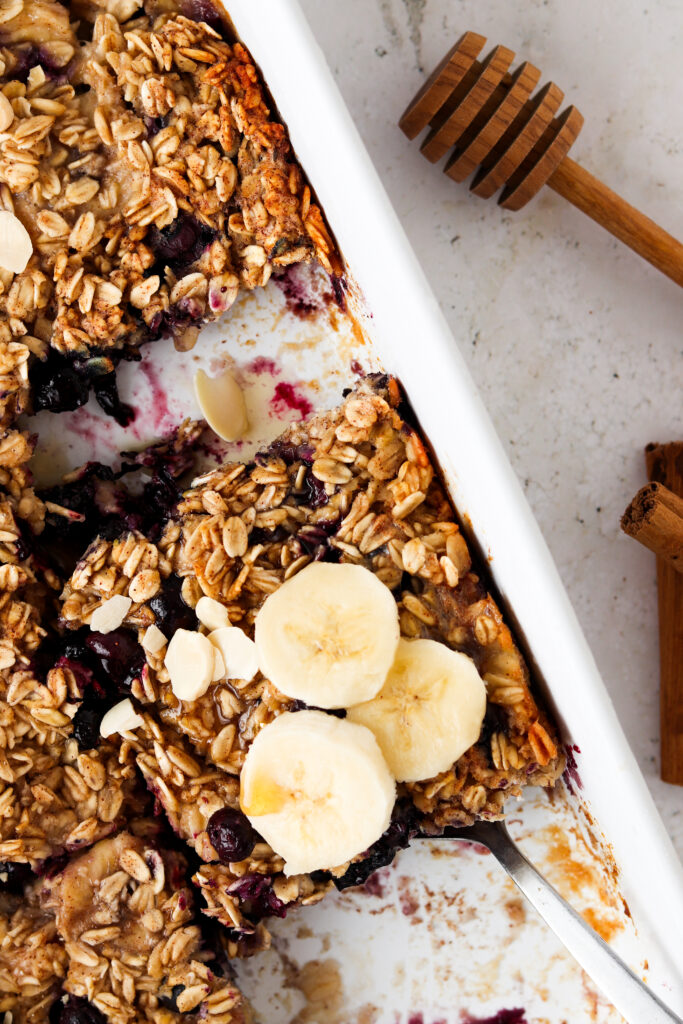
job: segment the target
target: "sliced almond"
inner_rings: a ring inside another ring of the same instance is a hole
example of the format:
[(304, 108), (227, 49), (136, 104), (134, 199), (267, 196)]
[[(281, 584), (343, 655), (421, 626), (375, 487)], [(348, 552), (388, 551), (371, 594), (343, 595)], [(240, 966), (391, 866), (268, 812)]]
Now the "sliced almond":
[(109, 633), (121, 626), (132, 604), (131, 598), (123, 595), (116, 595), (106, 600), (92, 613), (90, 624), (91, 630), (103, 633)]
[(195, 612), (201, 624), (210, 630), (215, 630), (230, 625), (230, 622), (227, 610), (223, 604), (216, 600), (206, 596), (204, 596), (199, 599), (195, 608)]
[(194, 701), (204, 694), (212, 681), (215, 665), (214, 647), (207, 637), (197, 632), (183, 629), (177, 629), (170, 642), (165, 656), (164, 663), (169, 672), (172, 690), (178, 699), (186, 701)]
[(27, 230), (19, 219), (11, 212), (2, 209), (0, 213), (0, 267), (13, 273), (23, 273), (33, 253), (33, 245)]
[(218, 647), (214, 646), (214, 669), (212, 679), (212, 681), (217, 681), (225, 678), (226, 672), (225, 664), (221, 653)]
[(155, 624), (151, 624), (146, 630), (141, 642), (144, 649), (152, 654), (157, 654), (166, 646), (168, 642), (166, 637), (160, 629)]
[(210, 633), (208, 639), (221, 653), (225, 668), (225, 677), (229, 679), (237, 679), (249, 681), (257, 674), (259, 668), (256, 644), (238, 627), (228, 626), (217, 629)]
[(194, 381), (196, 397), (204, 417), (213, 431), (224, 440), (233, 441), (243, 437), (249, 426), (244, 395), (239, 385), (230, 371), (226, 370), (219, 377), (211, 378), (202, 370), (197, 370)]
[(144, 724), (144, 720), (136, 711), (130, 699), (126, 698), (114, 706), (104, 715), (100, 727), (100, 734), (105, 738), (115, 734), (119, 734), (132, 731)]
[(10, 126), (14, 119), (14, 111), (11, 103), (7, 96), (2, 92), (0, 92), (0, 131), (5, 132)]

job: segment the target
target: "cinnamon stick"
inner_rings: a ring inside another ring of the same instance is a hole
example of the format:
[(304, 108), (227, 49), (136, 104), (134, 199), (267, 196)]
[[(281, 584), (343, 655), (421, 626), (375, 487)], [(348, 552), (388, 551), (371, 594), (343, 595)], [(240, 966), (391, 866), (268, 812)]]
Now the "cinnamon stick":
[(683, 574), (683, 499), (660, 483), (654, 482), (647, 485), (638, 492), (622, 516), (621, 527), (624, 532), (635, 539), (666, 561), (679, 572)]
[[(668, 558), (657, 557), (657, 570), (659, 619), (661, 756), (661, 778), (667, 782), (683, 786), (683, 574), (676, 570)], [(679, 498), (683, 498), (683, 441), (664, 444), (649, 444), (645, 450), (647, 473), (650, 481), (662, 485)]]

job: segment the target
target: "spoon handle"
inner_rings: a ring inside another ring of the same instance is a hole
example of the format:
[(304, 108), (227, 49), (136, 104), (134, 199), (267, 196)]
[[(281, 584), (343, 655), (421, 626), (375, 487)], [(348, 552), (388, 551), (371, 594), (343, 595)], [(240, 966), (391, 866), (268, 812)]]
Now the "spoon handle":
[(488, 848), (518, 887), (574, 957), (629, 1024), (683, 1024), (680, 1018), (669, 1009), (627, 966), (533, 866), (517, 847), (502, 822), (479, 822), (467, 830), (467, 838), (480, 842)]

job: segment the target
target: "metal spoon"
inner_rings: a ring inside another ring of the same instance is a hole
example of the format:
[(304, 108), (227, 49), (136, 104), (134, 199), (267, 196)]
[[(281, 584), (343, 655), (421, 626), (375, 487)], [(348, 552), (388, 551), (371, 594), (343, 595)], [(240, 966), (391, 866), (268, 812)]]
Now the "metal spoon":
[(533, 866), (515, 844), (502, 821), (480, 821), (468, 827), (447, 829), (443, 838), (475, 842), (489, 849), (517, 886), (599, 988), (629, 1024), (683, 1024), (682, 1020), (667, 1007), (633, 972)]

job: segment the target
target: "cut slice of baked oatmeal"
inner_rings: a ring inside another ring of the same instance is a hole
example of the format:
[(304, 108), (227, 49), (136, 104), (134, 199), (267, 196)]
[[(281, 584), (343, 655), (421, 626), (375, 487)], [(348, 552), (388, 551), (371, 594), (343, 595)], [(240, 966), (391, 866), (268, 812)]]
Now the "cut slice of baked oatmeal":
[(146, 1021), (160, 1023), (208, 1021), (214, 1024), (241, 1024), (248, 1019), (248, 1008), (236, 986), (206, 944), (194, 917), (194, 897), (187, 880), (187, 864), (182, 854), (158, 849), (157, 838), (144, 838), (145, 830), (153, 834), (155, 829), (141, 820), (138, 824), (141, 836), (122, 831), (114, 838), (102, 840), (46, 878), (2, 894), (0, 902), (0, 1012), (8, 1012), (14, 1024), (127, 1024)]
[[(23, 409), (72, 409), (84, 403), (92, 386), (102, 407), (125, 423), (132, 414), (117, 398), (114, 367), (120, 359), (136, 359), (140, 344), (171, 334), (180, 347), (192, 347), (200, 325), (230, 308), (240, 290), (263, 286), (277, 269), (316, 258), (330, 271), (336, 266), (333, 243), (293, 155), (285, 128), (273, 113), (251, 58), (212, 3), (187, 0), (104, 0), (63, 5), (47, 0), (11, 0), (2, 10), (0, 28), (0, 210), (9, 221), (4, 269), (0, 269), (0, 362), (3, 381), (0, 424), (9, 425)], [(25, 227), (33, 250), (25, 267), (14, 264), (13, 256), (25, 264)]]
[[(108, 467), (91, 464), (62, 486), (35, 496), (24, 468), (15, 464), (33, 446), (30, 438), (10, 430), (0, 448), (0, 479), (6, 490), (0, 509), (0, 808), (0, 862), (25, 863), (41, 871), (58, 856), (78, 850), (119, 829), (123, 821), (144, 812), (146, 799), (132, 756), (121, 746), (102, 741), (98, 731), (103, 709), (117, 697), (113, 658), (107, 659), (108, 673), (105, 677), (94, 652), (94, 668), (84, 665), (81, 648), (73, 635), (65, 644), (54, 632), (62, 572), (70, 572), (76, 557), (95, 529), (121, 531), (127, 525), (152, 526), (161, 509), (172, 507), (179, 493), (173, 478), (189, 469), (202, 426), (188, 421), (170, 438), (129, 457), (128, 466), (115, 475)], [(154, 475), (133, 497), (121, 483), (138, 464)], [(135, 639), (131, 637), (120, 676), (121, 684), (134, 668)]]
[(77, 850), (114, 830), (123, 805), (132, 798), (136, 783), (133, 761), (122, 762), (119, 747), (104, 742), (89, 754), (81, 753), (72, 734), (72, 717), (82, 693), (65, 657), (57, 659), (45, 626), (53, 618), (60, 580), (25, 541), (10, 504), (6, 501), (0, 571), (0, 823), (0, 860), (36, 865), (67, 850)]
[[(242, 1024), (248, 1017), (248, 1007), (231, 979), (226, 977), (214, 954), (203, 944), (201, 931), (194, 919), (194, 897), (186, 881), (187, 866), (182, 854), (157, 849), (157, 843), (123, 832), (111, 839), (103, 840), (87, 852), (72, 860), (60, 874), (42, 884), (41, 906), (54, 913), (57, 931), (69, 959), (62, 987), (67, 996), (66, 1007), (87, 1001), (110, 1024), (141, 1022), (209, 1021), (213, 1024)], [(62, 1020), (71, 1022), (82, 1018), (65, 1015)]]
[[(519, 795), (524, 784), (552, 785), (564, 767), (554, 729), (531, 691), (527, 667), (470, 551), (420, 435), (401, 414), (399, 390), (392, 378), (367, 379), (336, 409), (295, 425), (250, 464), (230, 463), (194, 481), (155, 542), (136, 531), (92, 542), (62, 593), (61, 622), (95, 648), (100, 642), (88, 626), (114, 614), (111, 637), (139, 640), (136, 669), (121, 692), (131, 695), (142, 717), (120, 742), (122, 750), (133, 753), (149, 787), (177, 833), (196, 851), (203, 863), (194, 877), (207, 902), (206, 912), (230, 928), (231, 953), (250, 951), (267, 940), (259, 920), (320, 899), (329, 887), (359, 884), (416, 834), (503, 816), (506, 798)], [(305, 705), (283, 693), (259, 671), (249, 680), (218, 673), (195, 700), (178, 700), (169, 671), (168, 644), (185, 631), (195, 637), (209, 632), (194, 612), (202, 598), (210, 598), (211, 629), (223, 621), (253, 637), (255, 620), (266, 599), (307, 567), (318, 562), (362, 566), (393, 593), (402, 638), (429, 640), (467, 656), (486, 685), (486, 708), (477, 741), (438, 776), (398, 784), (392, 822), (376, 843), (345, 862), (304, 874), (287, 875), (283, 859), (261, 839), (240, 809), (240, 776), (255, 739), (281, 716), (298, 717)]]

